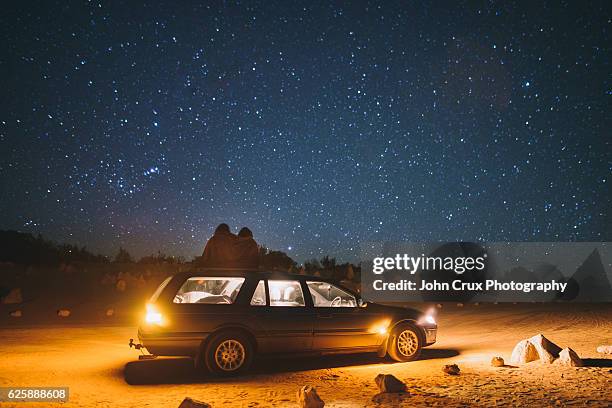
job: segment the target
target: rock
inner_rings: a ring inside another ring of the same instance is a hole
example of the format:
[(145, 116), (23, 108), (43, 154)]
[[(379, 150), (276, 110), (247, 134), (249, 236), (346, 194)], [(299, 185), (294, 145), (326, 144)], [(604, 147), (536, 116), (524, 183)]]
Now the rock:
[(559, 353), (559, 357), (555, 363), (567, 366), (576, 367), (580, 367), (585, 366), (583, 362), (575, 352), (575, 351), (570, 348), (565, 348)]
[(462, 307), (465, 305), (462, 303), (457, 303), (456, 307), (457, 306), (458, 307)]
[(456, 364), (452, 364), (450, 365), (445, 365), (442, 370), (445, 373), (451, 375), (459, 375), (460, 373), (460, 369)]
[(497, 357), (493, 357), (491, 361), (491, 365), (494, 367), (503, 367), (505, 364), (504, 360), (502, 357), (496, 356)]
[(297, 398), (299, 407), (304, 408), (323, 408), (325, 404), (316, 391), (314, 387), (307, 385), (301, 388), (297, 393)]
[(539, 359), (538, 353), (534, 345), (528, 340), (522, 340), (515, 346), (512, 352), (511, 359), (510, 358), (511, 363), (516, 365), (525, 364)]
[(2, 304), (16, 304), (21, 303), (23, 302), (21, 290), (20, 288), (12, 288), (7, 295), (2, 298)]
[(441, 309), (442, 309), (443, 305), (439, 303), (437, 305), (436, 303), (436, 308)]
[(543, 363), (550, 364), (559, 356), (559, 352), (562, 351), (560, 347), (553, 343), (541, 334), (537, 334), (539, 335), (534, 336), (529, 339), (529, 342), (533, 344), (536, 349), (540, 359)]
[(397, 393), (406, 391), (406, 385), (401, 381), (394, 376), (389, 374), (378, 374), (374, 380), (379, 389), (382, 393)]
[(213, 407), (209, 404), (205, 402), (194, 400), (188, 397), (186, 397), (181, 403), (178, 408), (211, 408)]
[(65, 318), (70, 316), (71, 315), (71, 311), (68, 309), (61, 309), (57, 310), (57, 316)]
[(105, 313), (105, 315), (108, 317), (113, 317), (115, 312), (113, 308), (108, 308)]
[(123, 292), (125, 291), (127, 287), (127, 283), (125, 279), (118, 279), (115, 286), (116, 288), (119, 292)]
[(14, 310), (9, 313), (9, 314), (11, 317), (15, 317), (17, 318), (22, 317), (22, 311), (20, 310)]
[(607, 354), (612, 354), (612, 345), (602, 345), (597, 347), (597, 351), (598, 353)]

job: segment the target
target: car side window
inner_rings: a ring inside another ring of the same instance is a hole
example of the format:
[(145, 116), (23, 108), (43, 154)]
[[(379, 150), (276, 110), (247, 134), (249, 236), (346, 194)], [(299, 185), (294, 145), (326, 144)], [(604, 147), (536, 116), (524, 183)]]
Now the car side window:
[(305, 301), (300, 282), (296, 280), (269, 280), (268, 283), (269, 288), (270, 306), (301, 307), (305, 306)]
[(357, 302), (354, 296), (341, 289), (336, 286), (326, 282), (312, 281), (306, 281), (307, 285), (311, 294), (313, 301), (314, 307), (357, 307)]
[(222, 304), (233, 304), (245, 279), (240, 277), (190, 277), (180, 288), (174, 298), (173, 303)]
[(265, 285), (263, 280), (260, 280), (257, 285), (252, 298), (250, 302), (250, 305), (255, 306), (265, 306), (266, 304), (266, 294)]

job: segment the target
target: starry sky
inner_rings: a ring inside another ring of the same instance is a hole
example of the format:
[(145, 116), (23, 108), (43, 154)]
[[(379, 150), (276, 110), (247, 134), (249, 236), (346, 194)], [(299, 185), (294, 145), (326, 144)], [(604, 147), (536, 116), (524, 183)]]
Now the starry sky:
[(359, 258), (359, 244), (368, 241), (612, 241), (611, 199), (612, 167), (610, 52), (611, 6), (609, 2), (412, 2), (296, 2), (270, 1), (175, 2), (80, 1), (12, 2), (3, 6), (0, 24), (2, 42), (0, 130), (0, 228), (37, 233), (56, 241), (84, 245), (97, 252), (113, 254), (121, 244), (137, 257), (159, 251), (189, 258), (198, 254), (217, 223), (226, 222), (235, 230), (249, 225), (259, 243), (284, 251), (298, 261), (329, 254), (345, 261)]

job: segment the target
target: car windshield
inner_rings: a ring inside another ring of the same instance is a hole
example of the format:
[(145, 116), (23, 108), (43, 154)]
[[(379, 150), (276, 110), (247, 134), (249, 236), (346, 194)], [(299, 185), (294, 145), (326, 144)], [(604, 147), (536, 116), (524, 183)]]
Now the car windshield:
[(174, 299), (174, 303), (194, 303), (217, 304), (232, 304), (235, 300), (245, 279), (237, 277), (191, 277), (181, 286)]
[(311, 294), (313, 301), (314, 307), (356, 307), (357, 303), (354, 296), (341, 289), (336, 286), (326, 282), (307, 281), (307, 285)]

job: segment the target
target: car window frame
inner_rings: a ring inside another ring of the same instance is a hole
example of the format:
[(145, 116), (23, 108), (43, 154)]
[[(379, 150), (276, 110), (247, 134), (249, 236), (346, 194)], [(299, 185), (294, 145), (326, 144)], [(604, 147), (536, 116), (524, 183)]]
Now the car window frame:
[[(351, 310), (359, 308), (358, 296), (345, 288), (333, 282), (328, 281), (324, 280), (308, 279), (309, 280), (304, 279), (304, 284), (307, 288), (309, 297), (311, 298), (312, 307), (315, 309), (320, 309), (343, 310)], [(335, 287), (339, 290), (353, 297), (356, 306), (335, 307), (329, 306), (316, 306), (314, 303), (314, 298), (310, 292), (310, 287), (308, 286), (308, 282), (323, 283), (331, 285)]]
[[(303, 279), (299, 279), (291, 277), (283, 278), (269, 277), (265, 278), (266, 296), (266, 305), (269, 309), (290, 310), (302, 310), (312, 308), (312, 299)], [(270, 294), (269, 281), (294, 281), (299, 283), (303, 298), (304, 298), (304, 305), (296, 306), (273, 306), (271, 303), (271, 298)]]
[[(246, 276), (225, 276), (221, 275), (211, 276), (203, 276), (195, 274), (186, 277), (170, 294), (169, 303), (172, 305), (180, 305), (185, 306), (189, 305), (199, 307), (208, 306), (217, 307), (221, 306), (225, 308), (239, 305), (244, 296), (243, 293), (247, 287), (248, 280)], [(199, 302), (191, 303), (177, 303), (173, 300), (183, 286), (192, 278), (217, 279), (232, 279), (234, 278), (243, 279), (237, 294), (232, 303), (197, 303)]]
[[(268, 292), (268, 290), (267, 279), (263, 278), (261, 278), (254, 281), (256, 282), (253, 286), (253, 290), (250, 297), (248, 299), (248, 307), (259, 308), (257, 309), (262, 308), (270, 306), (270, 301), (269, 303), (270, 298)], [(260, 282), (263, 282), (264, 286), (264, 288), (265, 304), (261, 305), (254, 305), (251, 303), (258, 286)]]

